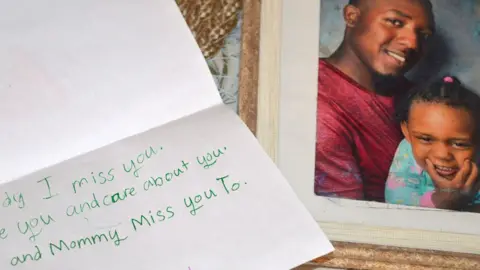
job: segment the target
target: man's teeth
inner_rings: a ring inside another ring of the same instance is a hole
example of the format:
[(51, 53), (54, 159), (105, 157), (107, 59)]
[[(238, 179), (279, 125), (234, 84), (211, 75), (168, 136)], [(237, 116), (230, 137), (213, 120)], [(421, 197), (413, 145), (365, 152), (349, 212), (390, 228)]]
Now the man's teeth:
[(403, 57), (395, 53), (388, 51), (387, 50), (387, 54), (399, 61), (404, 62), (405, 62), (405, 57)]

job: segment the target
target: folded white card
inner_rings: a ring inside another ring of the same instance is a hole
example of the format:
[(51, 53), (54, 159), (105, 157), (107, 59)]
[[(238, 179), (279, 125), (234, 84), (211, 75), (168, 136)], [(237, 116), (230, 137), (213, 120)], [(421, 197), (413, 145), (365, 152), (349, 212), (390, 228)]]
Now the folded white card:
[(174, 0), (69, 0), (0, 0), (0, 119), (0, 160), (2, 164), (2, 177), (0, 189), (0, 269), (82, 270), (87, 269), (135, 269), (142, 270), (165, 269), (203, 270), (226, 269), (288, 269), (332, 251), (333, 247), (273, 163), (262, 150), (255, 138), (235, 114), (222, 103), (203, 57)]

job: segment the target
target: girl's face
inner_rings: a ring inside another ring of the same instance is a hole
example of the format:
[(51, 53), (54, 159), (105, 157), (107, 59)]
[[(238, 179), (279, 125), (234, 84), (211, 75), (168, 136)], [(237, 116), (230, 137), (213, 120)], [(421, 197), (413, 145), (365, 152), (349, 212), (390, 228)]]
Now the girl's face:
[(448, 179), (452, 179), (460, 169), (460, 165), (467, 159), (472, 159), (475, 153), (475, 146), (474, 137), (475, 123), (473, 118), (469, 112), (463, 109), (450, 107), (446, 105), (437, 103), (414, 102), (411, 106), (408, 123), (402, 123), (401, 127), (406, 139), (411, 143), (415, 160), (424, 170), (426, 167), (426, 159), (428, 159), (433, 163), (438, 174)]

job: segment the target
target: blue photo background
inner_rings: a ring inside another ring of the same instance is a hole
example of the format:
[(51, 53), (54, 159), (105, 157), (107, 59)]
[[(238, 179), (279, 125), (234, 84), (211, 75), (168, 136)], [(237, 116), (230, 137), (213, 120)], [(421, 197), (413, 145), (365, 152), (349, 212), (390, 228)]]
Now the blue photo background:
[[(431, 43), (432, 46), (424, 59), (412, 70), (406, 75), (415, 82), (432, 79), (447, 74), (451, 74), (457, 76), (464, 83), (480, 93), (480, 0), (431, 0), (434, 10), (434, 15), (436, 20), (437, 34), (433, 39)], [(323, 57), (330, 55), (338, 46), (342, 40), (345, 25), (343, 20), (342, 9), (349, 0), (321, 0), (320, 39), (320, 56)]]

